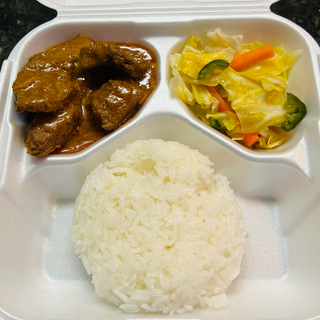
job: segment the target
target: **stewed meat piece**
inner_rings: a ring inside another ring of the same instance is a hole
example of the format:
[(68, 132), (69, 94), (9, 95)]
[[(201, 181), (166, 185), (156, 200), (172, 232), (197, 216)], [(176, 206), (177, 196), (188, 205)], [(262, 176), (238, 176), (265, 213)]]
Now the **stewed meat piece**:
[(89, 46), (95, 42), (85, 35), (79, 34), (74, 38), (70, 40), (53, 46), (49, 48), (43, 52), (36, 54), (29, 58), (28, 62), (23, 69), (32, 70), (46, 70), (50, 69), (57, 68), (64, 70), (70, 73), (78, 72), (78, 64), (80, 52), (81, 48)]
[(41, 70), (27, 71), (22, 71), (23, 73), (27, 73), (28, 77), (21, 77), (16, 80), (13, 85), (13, 90), (16, 95), (16, 110), (19, 114), (24, 111), (35, 112), (55, 112), (63, 109), (68, 103), (72, 94), (74, 87), (71, 77), (67, 72), (57, 69), (59, 70), (45, 71)]
[(114, 45), (110, 44), (109, 47), (108, 53), (112, 64), (120, 71), (126, 75), (136, 80), (140, 79), (144, 76), (146, 72), (150, 67), (151, 57), (146, 51), (139, 48), (128, 48), (121, 46)]
[(102, 128), (107, 131), (112, 131), (118, 127), (130, 117), (140, 104), (144, 97), (145, 93), (140, 87), (138, 83), (131, 80), (111, 80), (107, 83), (103, 84), (100, 89), (90, 94), (90, 102), (94, 116), (96, 117), (101, 124)]
[(81, 100), (79, 94), (74, 94), (71, 100), (64, 110), (53, 113), (39, 113), (31, 124), (27, 128), (25, 134), (25, 139), (24, 141), (27, 147), (27, 152), (33, 156), (42, 157), (47, 155), (64, 145), (76, 131), (80, 123), (82, 113)]
[(19, 114), (24, 111), (35, 112), (55, 112), (61, 110), (67, 105), (74, 90), (72, 79), (72, 73), (77, 73), (78, 69), (80, 49), (84, 46), (92, 45), (93, 41), (89, 38), (83, 35), (79, 35), (71, 40), (52, 47), (41, 53), (36, 54), (29, 59), (27, 63), (18, 74), (17, 78), (14, 82), (12, 87), (16, 97), (16, 110)]
[(152, 59), (149, 54), (137, 47), (131, 47), (129, 48), (124, 46), (102, 42), (95, 42), (89, 46), (82, 48), (80, 52), (80, 67), (85, 70), (91, 69), (97, 67), (112, 67), (120, 74), (133, 79), (138, 80), (142, 78), (150, 67), (150, 60)]
[(108, 54), (109, 46), (107, 43), (98, 41), (94, 43), (89, 46), (84, 47), (80, 50), (79, 63), (81, 69), (84, 70), (88, 70), (97, 67), (105, 66), (108, 65), (109, 56)]

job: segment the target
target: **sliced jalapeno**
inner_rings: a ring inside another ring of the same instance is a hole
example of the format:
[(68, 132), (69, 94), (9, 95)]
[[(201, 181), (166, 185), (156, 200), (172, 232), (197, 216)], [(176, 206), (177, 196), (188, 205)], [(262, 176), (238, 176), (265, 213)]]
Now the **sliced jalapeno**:
[(222, 71), (229, 67), (230, 63), (228, 61), (220, 59), (217, 59), (212, 61), (207, 64), (199, 71), (197, 80), (204, 80), (208, 79), (212, 77), (215, 70), (220, 70)]
[(302, 120), (306, 115), (307, 113), (307, 109), (305, 104), (298, 98), (294, 95), (290, 93), (287, 94), (287, 99), (283, 107), (283, 108), (286, 112), (287, 110), (286, 119), (288, 119), (281, 124), (281, 129), (286, 132), (290, 132), (289, 131), (294, 129)]
[(218, 130), (222, 131), (226, 131), (227, 129), (224, 124), (220, 121), (216, 119), (212, 118), (214, 117), (209, 117), (210, 126), (215, 129)]

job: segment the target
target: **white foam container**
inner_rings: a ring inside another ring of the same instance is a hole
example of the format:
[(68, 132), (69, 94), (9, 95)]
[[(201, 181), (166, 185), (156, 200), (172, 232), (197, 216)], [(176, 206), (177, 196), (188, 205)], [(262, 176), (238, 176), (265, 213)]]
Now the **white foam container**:
[[(170, 319), (233, 319), (320, 319), (320, 134), (319, 130), (320, 80), (319, 74), (320, 50), (315, 41), (300, 27), (270, 12), (272, 0), (214, 1), (163, 1), (159, 2), (122, 0), (117, 2), (97, 0), (70, 0), (38, 1), (58, 11), (56, 18), (32, 31), (19, 42), (3, 65), (0, 77), (0, 319), (57, 320), (106, 319), (110, 320), (139, 319), (169, 319), (166, 314), (127, 314), (97, 296), (80, 260), (75, 254), (70, 235), (74, 201), (88, 173), (114, 151), (137, 139), (159, 138), (179, 141), (209, 156), (215, 165), (215, 170), (227, 176), (243, 209), (248, 234), (241, 273), (228, 290), (229, 306), (222, 309), (197, 309), (187, 314), (173, 315)], [(18, 72), (30, 56), (55, 44), (72, 38), (79, 33), (83, 33), (95, 40), (141, 43), (156, 51), (159, 63), (157, 87), (137, 115), (125, 125), (81, 152), (68, 155), (53, 155), (39, 159), (27, 155), (23, 140), (25, 124), (21, 116), (14, 112), (14, 99), (11, 86)], [(169, 74), (168, 59), (170, 53), (177, 51), (188, 36), (195, 34), (201, 37), (218, 27), (228, 34), (243, 34), (246, 42), (257, 40), (275, 45), (284, 44), (287, 50), (302, 49), (301, 56), (290, 74), (288, 91), (297, 95), (308, 106), (308, 114), (284, 145), (272, 151), (250, 151), (201, 123), (171, 91), (168, 85)]]

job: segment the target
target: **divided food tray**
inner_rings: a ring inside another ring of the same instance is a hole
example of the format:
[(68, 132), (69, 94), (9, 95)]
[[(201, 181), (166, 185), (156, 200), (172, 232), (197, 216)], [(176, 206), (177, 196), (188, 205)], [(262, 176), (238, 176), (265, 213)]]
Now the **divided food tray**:
[[(0, 82), (0, 307), (0, 318), (37, 320), (54, 319), (204, 319), (315, 319), (320, 316), (320, 141), (319, 122), (320, 82), (319, 73), (320, 49), (313, 39), (303, 30), (294, 24), (271, 13), (269, 9), (271, 1), (195, 2), (120, 2), (116, 5), (81, 7), (70, 1), (69, 6), (59, 6), (65, 2), (56, 0), (54, 4), (43, 0), (41, 2), (58, 10), (58, 18), (35, 29), (22, 39), (2, 66)], [(71, 236), (71, 226), (74, 202), (86, 177), (95, 166), (107, 160), (111, 153), (138, 139), (150, 138), (178, 141), (209, 156), (213, 162), (215, 171), (227, 176), (243, 210), (248, 235), (240, 274), (228, 289), (229, 306), (221, 309), (196, 309), (189, 313), (170, 317), (162, 314), (127, 314), (97, 296), (80, 260), (75, 254)], [(70, 39), (82, 32), (94, 40), (139, 43), (153, 50), (158, 58), (158, 85), (136, 116), (120, 128), (79, 153), (64, 155), (50, 155), (45, 158), (34, 158), (27, 154), (23, 141), (25, 122), (14, 110), (15, 103), (11, 87), (18, 72), (31, 56), (57, 43)], [(283, 44), (287, 50), (301, 49), (302, 53), (290, 74), (288, 91), (294, 93), (307, 105), (308, 114), (282, 146), (273, 150), (251, 150), (244, 147), (205, 125), (190, 112), (187, 106), (176, 97), (167, 84), (171, 76), (168, 60), (169, 55), (179, 51), (188, 36), (197, 35), (201, 38), (218, 27), (228, 34), (243, 34), (245, 42), (258, 41), (275, 45)]]

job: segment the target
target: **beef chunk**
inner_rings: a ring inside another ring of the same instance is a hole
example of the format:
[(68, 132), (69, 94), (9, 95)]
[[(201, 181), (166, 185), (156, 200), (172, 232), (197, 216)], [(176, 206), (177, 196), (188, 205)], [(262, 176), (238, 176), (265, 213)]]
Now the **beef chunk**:
[(72, 82), (72, 73), (78, 72), (78, 66), (80, 50), (83, 46), (90, 46), (93, 42), (91, 39), (83, 35), (79, 35), (71, 40), (54, 46), (41, 53), (36, 54), (29, 59), (27, 63), (18, 74), (17, 78), (14, 82), (12, 87), (16, 97), (16, 111), (20, 113), (24, 111), (37, 112), (55, 112), (64, 108), (69, 101), (74, 88)]
[(88, 37), (81, 34), (70, 40), (56, 45), (51, 47), (43, 52), (37, 54), (29, 58), (28, 62), (23, 69), (32, 70), (46, 70), (55, 68), (58, 68), (71, 73), (77, 72), (80, 52), (81, 48), (91, 45), (94, 41)]
[(71, 95), (74, 89), (73, 83), (70, 76), (67, 72), (59, 70), (47, 71), (38, 70), (34, 71), (28, 70), (28, 77), (18, 78), (13, 85), (13, 90), (16, 95), (16, 110), (19, 114), (24, 111), (37, 112), (55, 112), (63, 109), (68, 104)]
[(139, 84), (131, 80), (111, 80), (107, 83), (103, 84), (100, 89), (90, 94), (90, 102), (94, 116), (96, 117), (101, 124), (102, 128), (107, 131), (111, 131), (115, 129), (128, 119), (137, 108), (144, 97), (144, 92), (139, 86)]
[(64, 110), (54, 113), (42, 113), (38, 114), (32, 123), (27, 128), (25, 134), (25, 139), (24, 141), (27, 147), (27, 152), (34, 156), (41, 157), (45, 156), (64, 145), (72, 135), (76, 132), (81, 120), (81, 102), (80, 97), (76, 94), (74, 94), (69, 104), (65, 108)]
[(84, 70), (88, 70), (97, 67), (108, 67), (115, 68), (118, 73), (118, 77), (130, 77), (136, 80), (138, 80), (144, 76), (146, 72), (150, 67), (151, 56), (146, 55), (146, 52), (138, 49), (127, 48), (123, 46), (101, 42), (96, 42), (89, 46), (82, 48), (80, 52), (79, 65)]
[(96, 42), (87, 47), (83, 47), (80, 51), (79, 61), (80, 67), (82, 70), (86, 70), (91, 69), (97, 67), (106, 66), (108, 63), (108, 47), (109, 47), (107, 43), (103, 42)]
[(137, 48), (137, 50), (133, 50), (128, 48), (122, 47), (115, 45), (109, 45), (108, 49), (109, 58), (114, 66), (126, 75), (132, 78), (137, 80), (144, 76), (145, 72), (150, 66), (150, 57), (146, 57), (145, 52)]

